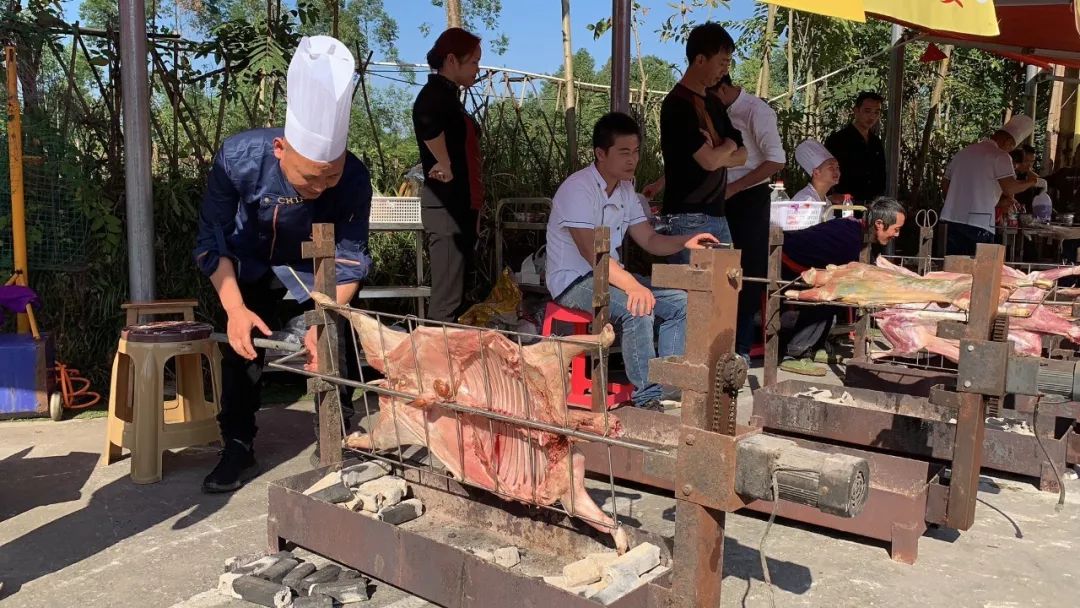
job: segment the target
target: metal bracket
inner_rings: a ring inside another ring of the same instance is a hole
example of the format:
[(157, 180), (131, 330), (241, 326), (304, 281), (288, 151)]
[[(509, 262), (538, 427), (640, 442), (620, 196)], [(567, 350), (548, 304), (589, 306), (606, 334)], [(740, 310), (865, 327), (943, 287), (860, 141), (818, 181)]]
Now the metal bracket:
[(725, 435), (683, 425), (680, 432), (680, 442), (677, 452), (677, 473), (675, 490), (677, 498), (716, 510), (732, 512), (745, 507), (749, 503), (735, 493), (736, 454), (738, 443), (746, 438), (761, 433), (760, 428), (740, 427), (735, 435)]
[(958, 392), (974, 393), (989, 396), (1003, 396), (1005, 392), (1009, 353), (1012, 349), (1011, 343), (979, 340), (965, 340), (960, 340), (961, 355), (959, 361), (957, 387)]

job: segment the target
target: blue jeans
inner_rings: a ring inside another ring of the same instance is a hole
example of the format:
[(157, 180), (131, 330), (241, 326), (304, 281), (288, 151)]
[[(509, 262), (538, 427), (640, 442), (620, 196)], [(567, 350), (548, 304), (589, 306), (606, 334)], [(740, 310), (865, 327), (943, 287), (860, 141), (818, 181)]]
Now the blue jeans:
[[(662, 394), (661, 385), (648, 382), (648, 363), (650, 359), (683, 354), (685, 345), (687, 296), (682, 290), (652, 288), (648, 279), (635, 275), (636, 279), (643, 285), (651, 289), (656, 301), (652, 314), (634, 317), (627, 308), (628, 295), (623, 290), (610, 285), (610, 301), (609, 314), (612, 325), (620, 335), (623, 360), (628, 378), (635, 388), (631, 399), (637, 405), (642, 405), (651, 400), (660, 399)], [(591, 310), (593, 297), (593, 276), (589, 273), (576, 281), (554, 300), (560, 305), (581, 310)], [(658, 339), (654, 339), (657, 321), (659, 324)]]
[[(689, 214), (678, 214), (671, 216), (671, 234), (689, 236), (700, 233), (710, 233), (722, 243), (732, 243), (732, 238), (726, 218), (711, 216), (701, 213), (693, 213)], [(666, 258), (670, 264), (688, 264), (690, 260), (690, 250), (684, 249)]]

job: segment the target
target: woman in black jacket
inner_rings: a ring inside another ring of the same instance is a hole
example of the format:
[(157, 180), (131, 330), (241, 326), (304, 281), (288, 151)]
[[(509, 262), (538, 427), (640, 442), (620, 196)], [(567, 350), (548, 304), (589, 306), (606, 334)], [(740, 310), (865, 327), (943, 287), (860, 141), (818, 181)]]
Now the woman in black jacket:
[(475, 83), (482, 51), (478, 37), (460, 28), (451, 28), (439, 36), (427, 57), (429, 65), (437, 73), (431, 74), (415, 100), (412, 117), (425, 178), (421, 194), (422, 216), (430, 258), (432, 290), (428, 318), (438, 321), (454, 321), (461, 312), (465, 291), (465, 276), (475, 240), (478, 214), (483, 205), (484, 189), (482, 181), (478, 125), (466, 111), (461, 98), (461, 90)]

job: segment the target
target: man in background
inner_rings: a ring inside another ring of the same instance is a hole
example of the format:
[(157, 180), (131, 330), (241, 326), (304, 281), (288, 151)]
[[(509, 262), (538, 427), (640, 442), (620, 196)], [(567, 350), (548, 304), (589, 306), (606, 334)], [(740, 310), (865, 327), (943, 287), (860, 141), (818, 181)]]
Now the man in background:
[[(778, 130), (776, 113), (765, 101), (734, 85), (729, 75), (724, 75), (710, 93), (716, 95), (725, 106), (732, 125), (741, 135), (746, 151), (746, 161), (743, 165), (728, 168), (725, 210), (734, 248), (741, 250), (741, 263), (745, 276), (764, 278), (767, 274), (768, 246), (771, 199), (770, 179), (785, 167), (785, 152)], [(736, 352), (748, 360), (754, 337), (754, 315), (760, 308), (760, 301), (763, 285), (746, 281), (739, 295)]]
[(948, 165), (942, 183), (945, 199), (940, 218), (947, 231), (946, 255), (974, 255), (977, 243), (993, 243), (996, 208), (1015, 204), (1012, 196), (1033, 186), (1038, 178), (1031, 173), (1022, 181), (1018, 179), (1009, 152), (1030, 135), (1034, 127), (1033, 119), (1024, 115), (1016, 115), (987, 139), (971, 144), (956, 154)]
[(847, 126), (833, 133), (825, 140), (824, 145), (839, 162), (841, 178), (836, 190), (839, 195), (850, 194), (856, 203), (867, 203), (886, 193), (886, 166), (884, 149), (881, 139), (875, 132), (881, 118), (883, 97), (874, 92), (860, 92), (853, 107), (853, 119)]

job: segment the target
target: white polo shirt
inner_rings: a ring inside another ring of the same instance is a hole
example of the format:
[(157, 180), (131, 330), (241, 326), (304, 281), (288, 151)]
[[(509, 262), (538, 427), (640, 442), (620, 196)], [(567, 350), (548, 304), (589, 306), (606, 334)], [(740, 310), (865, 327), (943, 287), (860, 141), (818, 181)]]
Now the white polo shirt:
[(647, 221), (631, 181), (620, 181), (609, 198), (607, 194), (605, 181), (592, 162), (588, 166), (569, 176), (559, 187), (553, 199), (553, 208), (547, 225), (546, 264), (546, 284), (553, 298), (558, 296), (576, 280), (592, 271), (592, 261), (584, 258), (578, 250), (569, 231), (570, 228), (595, 228), (602, 225), (610, 228), (612, 259), (619, 261), (618, 249), (630, 227)]
[[(786, 156), (778, 130), (776, 113), (763, 99), (740, 90), (739, 94), (733, 103), (728, 107), (727, 112), (733, 126), (741, 133), (747, 153), (747, 159), (743, 166), (728, 168), (728, 183), (740, 179), (766, 161), (774, 161), (782, 164), (786, 162)], [(769, 182), (768, 177), (753, 186)]]
[(1003, 192), (997, 180), (1016, 176), (1010, 155), (989, 139), (968, 145), (954, 156), (947, 167), (944, 177), (950, 181), (949, 188), (941, 214), (941, 219), (970, 225), (990, 231), (994, 231), (995, 209)]

